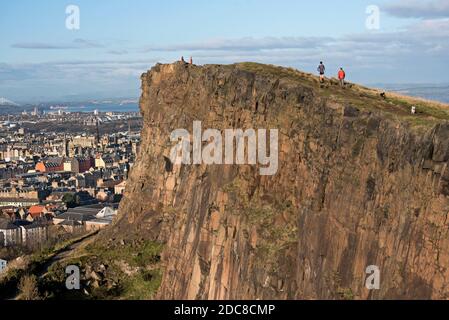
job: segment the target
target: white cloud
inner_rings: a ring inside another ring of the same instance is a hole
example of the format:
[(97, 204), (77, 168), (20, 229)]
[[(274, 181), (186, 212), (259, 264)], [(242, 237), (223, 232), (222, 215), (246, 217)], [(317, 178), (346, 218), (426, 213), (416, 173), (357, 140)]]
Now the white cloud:
[(61, 61), (42, 63), (20, 64), (10, 64), (0, 63), (0, 96), (7, 96), (19, 101), (24, 101), (36, 99), (59, 99), (65, 97), (68, 92), (76, 91), (80, 94), (92, 92), (101, 92), (103, 96), (118, 97), (137, 97), (139, 93), (139, 80), (141, 73), (148, 69), (155, 64), (156, 60), (132, 60), (78, 61)]
[(276, 37), (208, 40), (201, 43), (187, 43), (179, 45), (149, 46), (146, 50), (160, 51), (176, 53), (187, 52), (198, 58), (220, 61), (245, 60), (280, 61), (285, 62), (318, 60), (322, 58), (343, 58), (349, 62), (352, 57), (368, 58), (376, 58), (383, 62), (386, 57), (397, 58), (408, 55), (420, 55), (427, 53), (442, 55), (449, 54), (448, 46), (449, 32), (449, 19), (441, 19), (439, 20), (425, 20), (419, 21), (409, 26), (404, 30), (395, 32), (383, 33), (374, 33), (370, 32), (348, 35), (340, 38), (322, 37), (309, 38), (293, 37), (274, 38)]
[[(369, 32), (354, 34), (336, 38), (326, 37), (277, 37), (218, 39), (177, 45), (155, 46), (148, 46), (143, 54), (124, 46), (105, 46), (105, 53), (118, 56), (129, 54), (137, 59), (90, 60), (57, 61), (33, 64), (0, 64), (0, 96), (15, 97), (2, 91), (9, 89), (18, 93), (39, 90), (53, 93), (71, 88), (84, 88), (100, 87), (114, 94), (118, 90), (126, 89), (137, 93), (139, 86), (139, 75), (158, 61), (168, 62), (175, 57), (192, 55), (195, 63), (231, 63), (245, 61), (252, 61), (297, 67), (313, 73), (319, 60), (324, 60), (329, 67), (329, 72), (341, 66), (345, 67), (351, 80), (366, 82), (407, 82), (418, 74), (421, 82), (448, 82), (449, 66), (446, 59), (449, 54), (449, 19), (422, 19), (397, 32)], [(68, 45), (21, 45), (25, 48), (59, 49), (96, 47), (102, 43), (85, 40), (78, 40)], [(165, 58), (160, 59), (154, 55), (154, 51)], [(138, 59), (141, 57), (150, 57), (147, 59)]]
[(128, 51), (126, 50), (110, 50), (106, 53), (114, 55), (124, 55), (128, 54)]
[(76, 39), (69, 43), (53, 43), (31, 42), (26, 42), (16, 43), (11, 46), (12, 48), (25, 49), (48, 50), (55, 50), (78, 49), (101, 48), (105, 46), (97, 42), (84, 39)]
[(433, 18), (442, 18), (449, 17), (449, 0), (400, 0), (393, 3), (384, 6), (384, 10), (390, 14), (397, 17), (408, 18), (422, 18), (426, 19)]
[(283, 49), (314, 48), (318, 48), (323, 42), (327, 42), (333, 39), (329, 37), (266, 37), (262, 38), (244, 37), (245, 38), (231, 39), (213, 39), (198, 43), (189, 43), (177, 45), (155, 46), (148, 46), (144, 51), (206, 51), (215, 50), (228, 51), (243, 50), (247, 51), (258, 50)]

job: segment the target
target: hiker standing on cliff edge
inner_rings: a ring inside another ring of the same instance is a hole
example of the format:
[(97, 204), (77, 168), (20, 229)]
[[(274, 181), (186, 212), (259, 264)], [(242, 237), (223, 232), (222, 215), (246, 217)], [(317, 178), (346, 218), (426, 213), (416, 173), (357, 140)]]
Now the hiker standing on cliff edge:
[(340, 68), (339, 72), (338, 73), (338, 77), (340, 84), (341, 87), (344, 87), (345, 85), (345, 77), (346, 75), (344, 70), (342, 69), (344, 68)]
[(324, 65), (322, 61), (321, 61), (317, 69), (318, 73), (319, 71), (320, 79), (320, 83), (324, 83), (325, 66)]

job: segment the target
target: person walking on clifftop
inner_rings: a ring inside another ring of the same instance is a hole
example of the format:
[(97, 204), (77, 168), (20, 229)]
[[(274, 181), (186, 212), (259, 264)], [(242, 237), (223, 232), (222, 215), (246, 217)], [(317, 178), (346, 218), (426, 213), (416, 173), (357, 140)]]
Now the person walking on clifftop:
[(346, 75), (344, 70), (342, 69), (344, 68), (340, 68), (339, 72), (338, 73), (338, 77), (340, 84), (341, 87), (344, 87), (345, 85), (345, 77)]
[(317, 69), (318, 73), (319, 71), (320, 79), (320, 83), (324, 83), (325, 66), (324, 65), (322, 61), (321, 61)]

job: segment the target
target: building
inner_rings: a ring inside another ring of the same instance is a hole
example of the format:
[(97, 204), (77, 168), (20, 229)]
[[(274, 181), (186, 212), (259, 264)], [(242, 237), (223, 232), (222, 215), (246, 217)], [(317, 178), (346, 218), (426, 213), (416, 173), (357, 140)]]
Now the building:
[[(58, 216), (56, 216), (53, 220), (54, 225), (58, 225), (64, 222), (65, 221), (74, 221), (78, 222), (83, 223), (88, 220), (91, 220), (95, 218), (95, 213), (94, 213), (90, 210), (84, 207), (78, 207), (74, 208), (71, 208), (66, 212)], [(99, 211), (94, 211), (97, 212)]]
[(83, 173), (88, 171), (94, 166), (95, 162), (93, 158), (89, 157), (80, 157), (76, 158), (76, 160), (78, 163), (78, 171), (75, 173)]
[(79, 171), (78, 163), (75, 158), (66, 158), (64, 161), (64, 171), (69, 172), (71, 172), (78, 173)]
[(103, 229), (111, 224), (114, 218), (117, 214), (117, 210), (112, 207), (104, 207), (101, 211), (96, 214), (96, 218), (85, 222), (86, 228), (87, 231), (91, 231)]
[(106, 219), (102, 219), (101, 218), (97, 219), (86, 221), (85, 226), (87, 231), (92, 231), (99, 230), (103, 229), (108, 226), (112, 223), (112, 220), (110, 221)]
[(7, 265), (7, 261), (2, 259), (0, 259), (0, 273), (1, 273), (6, 269)]
[(112, 168), (114, 164), (114, 159), (111, 157), (107, 155), (106, 156), (98, 155), (95, 159), (95, 167), (98, 168), (104, 168), (102, 169), (108, 168)]
[(16, 207), (10, 206), (6, 206), (8, 207), (0, 207), (0, 211), (3, 217), (9, 220), (13, 220), (17, 219), (21, 217), (19, 213), (19, 209)]
[[(53, 221), (54, 225), (69, 226), (75, 228), (80, 224), (84, 226), (87, 231), (101, 229), (111, 224), (113, 219), (117, 212), (117, 205), (94, 204), (96, 205), (93, 205), (82, 206), (70, 209), (66, 212), (54, 218)], [(71, 222), (77, 222), (75, 224)]]
[(78, 156), (78, 157), (69, 158), (65, 158), (63, 168), (64, 166), (64, 171), (69, 171), (75, 173), (83, 173), (88, 171), (92, 168), (94, 167), (95, 162), (93, 158), (89, 157)]
[(38, 200), (42, 199), (43, 195), (37, 190), (33, 188), (25, 188), (21, 189), (15, 188), (2, 188), (4, 189), (0, 189), (0, 199), (3, 198), (16, 198), (27, 199)]
[(96, 137), (94, 136), (77, 136), (73, 138), (71, 142), (71, 147), (91, 148), (95, 147), (96, 145)]
[(20, 227), (19, 227), (10, 221), (1, 218), (0, 223), (0, 239), (2, 242), (1, 244), (6, 247), (7, 246), (18, 245), (22, 243), (22, 236)]
[(17, 208), (26, 207), (31, 207), (31, 206), (39, 204), (41, 202), (38, 200), (27, 199), (21, 198), (0, 198), (0, 205), (1, 207), (8, 206), (19, 207)]
[(22, 245), (32, 246), (38, 244), (47, 240), (48, 238), (48, 227), (45, 223), (37, 221), (32, 223), (25, 221), (21, 221), (14, 224), (21, 226)]
[(36, 164), (35, 169), (36, 171), (41, 172), (55, 172), (64, 171), (64, 159), (62, 158), (51, 158), (42, 161)]
[(122, 182), (116, 185), (115, 185), (114, 189), (114, 193), (118, 195), (123, 195), (125, 191), (127, 182), (126, 181), (122, 181)]
[(64, 221), (58, 224), (58, 226), (60, 226), (67, 232), (74, 233), (83, 232), (85, 229), (83, 224), (77, 221), (69, 220), (64, 220)]
[(28, 209), (28, 220), (30, 221), (34, 221), (34, 220), (39, 218), (43, 218), (46, 213), (48, 212), (45, 206), (41, 205), (34, 205)]
[(34, 245), (46, 241), (48, 238), (48, 227), (47, 223), (38, 221), (36, 222), (31, 222), (23, 220), (17, 220), (13, 222), (8, 220), (2, 219), (0, 221), (0, 245), (4, 246), (25, 245)]

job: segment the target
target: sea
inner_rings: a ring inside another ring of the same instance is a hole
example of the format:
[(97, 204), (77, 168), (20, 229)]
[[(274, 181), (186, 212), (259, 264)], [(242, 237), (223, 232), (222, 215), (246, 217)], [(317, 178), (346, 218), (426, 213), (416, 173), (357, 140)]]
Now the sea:
[[(100, 112), (139, 112), (139, 106), (137, 103), (121, 104), (116, 104), (110, 103), (112, 104), (89, 104), (73, 105), (64, 107), (59, 109), (64, 111), (71, 112), (80, 112), (93, 113), (96, 109)], [(59, 108), (55, 107), (48, 111), (57, 111)]]
[(377, 87), (404, 95), (412, 96), (441, 102), (445, 103), (449, 103), (449, 85), (440, 85), (442, 86), (429, 85), (397, 84), (381, 84), (375, 86)]

